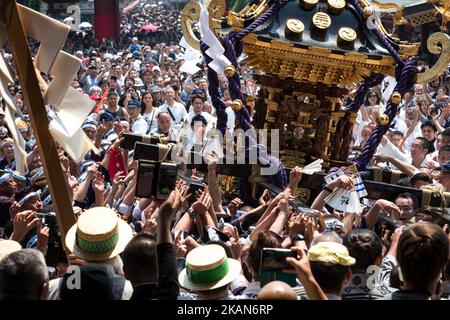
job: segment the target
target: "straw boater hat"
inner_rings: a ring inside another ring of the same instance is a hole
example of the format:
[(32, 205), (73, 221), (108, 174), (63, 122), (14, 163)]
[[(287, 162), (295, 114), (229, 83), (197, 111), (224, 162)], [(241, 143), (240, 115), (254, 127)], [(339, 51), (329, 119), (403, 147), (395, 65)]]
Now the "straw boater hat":
[(86, 211), (79, 216), (77, 223), (70, 228), (66, 236), (65, 240), (67, 248), (79, 258), (89, 261), (98, 261), (111, 259), (122, 252), (132, 237), (132, 231), (128, 224), (123, 220), (119, 219), (115, 212), (112, 209), (104, 207), (95, 207)]
[(224, 248), (218, 245), (212, 244), (198, 247), (189, 252), (186, 258), (186, 268), (181, 271), (178, 278), (181, 286), (186, 289), (193, 291), (206, 291), (216, 289), (224, 286), (232, 282), (241, 273), (241, 266), (238, 260), (227, 258)]

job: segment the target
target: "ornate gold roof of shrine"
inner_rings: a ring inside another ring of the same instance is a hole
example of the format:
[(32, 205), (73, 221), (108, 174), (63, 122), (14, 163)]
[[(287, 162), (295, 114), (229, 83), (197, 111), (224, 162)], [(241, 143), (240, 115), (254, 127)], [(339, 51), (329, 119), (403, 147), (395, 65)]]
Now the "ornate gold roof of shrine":
[[(377, 72), (387, 75), (394, 75), (396, 63), (369, 28), (370, 24), (359, 16), (355, 8), (346, 0), (288, 0), (276, 14), (272, 14), (264, 23), (243, 38), (244, 52), (248, 55), (247, 62), (255, 70), (282, 79), (291, 78), (298, 82), (321, 83), (328, 85), (353, 85), (372, 72)], [(268, 11), (274, 0), (253, 0), (239, 12), (226, 12), (225, 0), (206, 0), (204, 5), (192, 0), (182, 10), (182, 27), (185, 38), (193, 47), (199, 49), (199, 41), (192, 29), (192, 24), (198, 20), (201, 7), (205, 6), (209, 10), (210, 28), (217, 35), (224, 36), (232, 30), (239, 31), (243, 30)], [(403, 42), (387, 33), (379, 19), (374, 13), (375, 3), (380, 10), (380, 1), (356, 0), (364, 10), (366, 18), (372, 16), (376, 20), (368, 19), (383, 34), (383, 38), (398, 52), (403, 59), (417, 54), (421, 44)], [(418, 76), (417, 83), (424, 83), (439, 76), (447, 66), (450, 59), (441, 53), (450, 51), (450, 38), (444, 33), (436, 34), (428, 39), (427, 46), (430, 52), (441, 56), (438, 63), (430, 70)], [(413, 12), (402, 5), (400, 11), (392, 14), (399, 25), (404, 22), (403, 12), (409, 14)], [(450, 16), (448, 0), (430, 0), (440, 4), (446, 18)], [(413, 5), (424, 5), (416, 1)], [(439, 8), (433, 2), (433, 6)]]
[[(359, 17), (355, 9), (344, 0), (290, 0), (280, 10), (277, 14), (273, 15), (263, 24), (244, 38), (244, 53), (248, 54), (247, 63), (255, 70), (282, 78), (293, 78), (298, 81), (317, 82), (332, 85), (347, 85), (354, 84), (360, 81), (362, 76), (367, 75), (371, 72), (378, 72), (388, 75), (394, 75), (395, 62), (388, 52), (378, 42), (367, 26)], [(238, 32), (248, 26), (268, 9), (268, 3), (264, 0), (248, 5), (239, 13), (229, 13), (227, 20), (220, 17), (224, 10), (220, 0), (213, 0), (205, 3), (210, 12), (210, 26), (216, 34), (225, 34), (233, 28)], [(394, 39), (387, 37), (392, 46), (405, 56), (416, 54), (419, 46), (403, 44)], [(368, 7), (370, 3), (360, 0), (362, 7)]]

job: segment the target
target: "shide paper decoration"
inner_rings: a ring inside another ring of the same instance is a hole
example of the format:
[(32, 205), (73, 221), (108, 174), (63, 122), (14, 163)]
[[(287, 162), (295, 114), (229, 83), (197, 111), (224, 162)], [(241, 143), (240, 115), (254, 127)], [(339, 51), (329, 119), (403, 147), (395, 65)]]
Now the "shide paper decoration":
[[(45, 104), (53, 106), (56, 116), (49, 124), (49, 129), (53, 137), (66, 151), (74, 161), (80, 162), (84, 156), (90, 149), (97, 150), (92, 142), (84, 133), (81, 128), (82, 123), (89, 114), (93, 106), (89, 98), (69, 86), (75, 77), (81, 63), (79, 59), (61, 50), (67, 37), (70, 27), (65, 24), (18, 4), (17, 8), (27, 36), (41, 42), (34, 64), (38, 74), (42, 72), (53, 76), (53, 79), (48, 86), (41, 81), (41, 85), (44, 90), (44, 100)], [(0, 62), (0, 93), (8, 106), (5, 111), (7, 124), (11, 129), (16, 143), (18, 168), (20, 172), (25, 172), (25, 155), (23, 139), (15, 127), (13, 120), (13, 114), (18, 111), (7, 88), (8, 83), (13, 83), (13, 79), (2, 56)], [(4, 44), (7, 38), (5, 26), (0, 21), (0, 46)]]

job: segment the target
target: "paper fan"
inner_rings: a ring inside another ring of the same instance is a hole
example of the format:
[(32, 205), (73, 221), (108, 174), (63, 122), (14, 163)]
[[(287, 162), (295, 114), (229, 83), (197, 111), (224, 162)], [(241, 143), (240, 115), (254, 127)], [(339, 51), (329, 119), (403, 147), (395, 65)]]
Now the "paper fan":
[(330, 206), (335, 209), (342, 212), (354, 213), (358, 213), (360, 210), (360, 202), (358, 194), (355, 190), (352, 190), (339, 188), (325, 198), (325, 202)]
[(353, 179), (353, 183), (355, 187), (355, 190), (360, 198), (362, 198), (368, 195), (367, 191), (360, 176), (356, 166), (355, 164), (352, 165), (339, 171), (326, 175), (324, 179), (327, 185), (338, 178), (343, 175), (347, 175)]
[(322, 170), (322, 166), (323, 160), (321, 159), (319, 159), (309, 164), (303, 168), (302, 173), (305, 174), (311, 175), (315, 173), (315, 172), (319, 172)]

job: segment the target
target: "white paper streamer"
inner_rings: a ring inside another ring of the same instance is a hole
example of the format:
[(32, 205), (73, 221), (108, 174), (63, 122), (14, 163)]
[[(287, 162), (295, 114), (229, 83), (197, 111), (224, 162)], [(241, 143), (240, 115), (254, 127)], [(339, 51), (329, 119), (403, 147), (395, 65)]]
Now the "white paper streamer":
[(309, 164), (302, 169), (302, 173), (305, 174), (312, 175), (316, 172), (320, 172), (322, 170), (322, 166), (323, 160), (321, 159), (319, 159)]
[(201, 60), (202, 56), (200, 51), (195, 49), (191, 46), (187, 42), (184, 37), (182, 37), (179, 44), (180, 46), (185, 48), (185, 52), (183, 57), (184, 61), (182, 65), (180, 66), (180, 70), (181, 72), (185, 72), (192, 75), (196, 73), (201, 70), (197, 65), (197, 64), (201, 62)]
[(222, 45), (215, 35), (212, 32), (209, 26), (209, 17), (208, 10), (203, 7), (200, 13), (200, 21), (199, 19), (201, 37), (203, 42), (209, 46), (209, 48), (205, 53), (213, 60), (209, 63), (209, 67), (210, 67), (219, 74), (224, 75), (224, 68), (233, 64), (223, 55), (225, 51)]
[(396, 80), (392, 76), (388, 76), (383, 80), (388, 82), (388, 86), (383, 92), (383, 100), (386, 104), (389, 100), (391, 95), (395, 88), (395, 87), (397, 84)]
[[(46, 89), (44, 96), (45, 103), (53, 106), (56, 110), (56, 115), (49, 126), (50, 131), (53, 136), (75, 161), (81, 161), (90, 148), (95, 152), (99, 151), (81, 129), (81, 125), (93, 108), (91, 100), (85, 95), (70, 87), (81, 63), (79, 59), (65, 52), (60, 51), (66, 39), (70, 28), (65, 24), (18, 4), (19, 13), (27, 36), (42, 42), (35, 60), (35, 66), (39, 71), (53, 75), (54, 79)], [(0, 61), (0, 71), (9, 83), (12, 76), (7, 77), (8, 71), (5, 63)], [(0, 28), (0, 42), (5, 41), (6, 37), (4, 30)], [(14, 104), (9, 104), (11, 108), (15, 108)], [(14, 121), (9, 127), (15, 127)], [(18, 135), (19, 145), (21, 135)]]
[[(17, 171), (24, 175), (27, 171), (25, 145), (25, 141), (22, 135), (18, 130), (15, 123), (13, 115), (17, 109), (13, 98), (8, 88), (8, 83), (13, 83), (12, 78), (6, 65), (5, 61), (3, 60), (3, 56), (0, 55), (0, 95), (6, 103), (5, 114), (5, 120), (12, 134), (15, 145), (14, 149), (16, 168)], [(2, 33), (0, 30), (0, 34)]]

